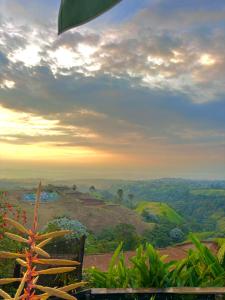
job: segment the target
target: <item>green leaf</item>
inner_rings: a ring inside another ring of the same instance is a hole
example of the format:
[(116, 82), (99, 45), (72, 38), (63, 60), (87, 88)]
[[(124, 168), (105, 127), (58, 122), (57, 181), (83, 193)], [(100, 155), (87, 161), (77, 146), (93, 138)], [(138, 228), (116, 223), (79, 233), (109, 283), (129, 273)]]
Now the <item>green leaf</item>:
[(58, 33), (60, 34), (65, 31), (77, 26), (81, 25), (95, 18), (108, 10), (112, 7), (120, 2), (122, 0), (61, 0), (61, 5), (58, 20)]

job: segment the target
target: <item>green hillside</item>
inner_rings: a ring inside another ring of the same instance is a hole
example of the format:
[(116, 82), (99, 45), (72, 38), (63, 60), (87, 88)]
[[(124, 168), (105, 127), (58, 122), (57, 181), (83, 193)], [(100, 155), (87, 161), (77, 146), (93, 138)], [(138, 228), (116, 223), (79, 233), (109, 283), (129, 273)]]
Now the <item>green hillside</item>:
[(205, 189), (193, 189), (190, 191), (192, 195), (199, 196), (225, 196), (225, 189), (212, 189), (209, 188)]
[(163, 217), (165, 217), (170, 221), (174, 223), (178, 224), (182, 223), (183, 219), (182, 218), (175, 210), (171, 208), (168, 204), (159, 202), (154, 202), (140, 201), (136, 209), (136, 210), (140, 215), (144, 210), (148, 210), (151, 213), (158, 216)]

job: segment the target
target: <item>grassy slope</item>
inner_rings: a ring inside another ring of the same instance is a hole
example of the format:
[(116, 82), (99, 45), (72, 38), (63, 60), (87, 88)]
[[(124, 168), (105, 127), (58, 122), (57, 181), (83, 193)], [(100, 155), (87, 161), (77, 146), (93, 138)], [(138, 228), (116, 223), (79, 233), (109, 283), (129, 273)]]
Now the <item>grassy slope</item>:
[[(77, 199), (72, 196), (62, 196), (60, 199), (51, 203), (44, 203), (40, 205), (39, 214), (40, 228), (42, 228), (47, 222), (55, 217), (62, 216), (68, 216), (74, 219), (78, 220), (82, 223), (90, 230), (94, 232), (98, 232), (105, 228), (109, 227), (113, 227), (118, 224), (121, 223), (133, 224), (136, 228), (139, 233), (143, 232), (145, 229), (152, 228), (155, 224), (149, 224), (142, 221), (141, 216), (134, 211), (122, 206), (117, 205), (113, 205), (105, 204), (102, 200), (102, 204), (98, 205), (85, 205), (81, 201)], [(28, 215), (28, 222), (30, 225), (32, 218), (33, 210), (34, 206), (30, 203), (22, 201), (21, 202), (22, 192), (11, 193), (9, 202), (17, 205), (22, 208), (26, 210)]]
[(209, 231), (205, 232), (193, 232), (193, 233), (198, 239), (202, 240), (206, 240), (213, 237), (213, 236), (215, 232), (213, 231)]
[(150, 211), (152, 213), (159, 216), (164, 216), (168, 218), (168, 220), (177, 224), (180, 224), (183, 220), (181, 216), (173, 209), (168, 205), (166, 203), (156, 202), (151, 202), (143, 201), (139, 203), (136, 209), (136, 211), (140, 214), (142, 213), (144, 209), (146, 209)]

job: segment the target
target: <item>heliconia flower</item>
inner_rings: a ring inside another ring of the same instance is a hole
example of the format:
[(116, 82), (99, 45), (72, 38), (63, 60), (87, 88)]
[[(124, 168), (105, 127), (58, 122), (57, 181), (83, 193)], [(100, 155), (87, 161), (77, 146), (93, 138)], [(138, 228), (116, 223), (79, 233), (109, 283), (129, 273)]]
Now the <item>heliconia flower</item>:
[(40, 248), (41, 248), (48, 244), (48, 243), (52, 241), (53, 238), (49, 238), (45, 240), (44, 240), (40, 243), (36, 246)]
[(36, 253), (40, 255), (45, 257), (50, 258), (50, 255), (45, 251), (43, 249), (36, 246), (32, 249), (36, 252)]
[(5, 279), (0, 279), (0, 285), (11, 284), (9, 283), (20, 282), (21, 280), (21, 278), (3, 278)]
[[(88, 283), (84, 282), (79, 282), (77, 283), (71, 284), (57, 289), (60, 291), (67, 292), (74, 290), (75, 290), (84, 286)], [(46, 299), (48, 299), (50, 295), (47, 293), (41, 295), (41, 300)]]
[(59, 290), (67, 292), (73, 290), (77, 289), (86, 285), (88, 283), (84, 282), (80, 282), (72, 284), (62, 287), (63, 288), (59, 288)]
[(15, 300), (19, 299), (20, 296), (23, 290), (25, 283), (27, 279), (27, 272), (26, 272), (23, 277), (19, 286), (15, 295)]
[(58, 289), (47, 287), (42, 286), (38, 285), (34, 285), (35, 288), (40, 290), (41, 291), (48, 293), (50, 296), (54, 296), (59, 297), (63, 299), (72, 300), (76, 300), (76, 298), (70, 295), (65, 292), (61, 291)]
[(16, 261), (22, 266), (27, 267), (28, 266), (27, 262), (19, 258), (17, 258)]
[(36, 284), (39, 278), (39, 276), (38, 276), (34, 278), (32, 284)]
[(19, 242), (28, 244), (29, 241), (26, 239), (18, 235), (13, 234), (8, 232), (5, 232), (5, 235), (9, 238), (11, 239)]
[[(26, 268), (26, 272), (24, 273), (23, 278), (12, 278), (0, 279), (0, 285), (15, 282), (20, 282), (19, 288), (17, 289), (16, 294), (13, 298), (2, 290), (0, 290), (0, 296), (5, 299), (16, 300), (46, 300), (50, 297), (55, 296), (63, 299), (74, 300), (77, 299), (66, 292), (82, 287), (85, 283), (83, 282), (72, 284), (58, 289), (54, 288), (44, 287), (36, 284), (40, 275), (49, 274), (59, 274), (73, 271), (77, 268), (73, 266), (79, 265), (79, 262), (75, 261), (60, 259), (50, 259), (50, 255), (41, 248), (53, 240), (53, 238), (62, 236), (73, 233), (69, 230), (63, 230), (40, 235), (37, 231), (38, 221), (38, 208), (40, 200), (41, 184), (40, 184), (38, 189), (35, 206), (33, 228), (28, 230), (20, 223), (8, 217), (6, 211), (4, 210), (4, 216), (3, 221), (5, 226), (11, 225), (20, 232), (27, 235), (27, 239), (19, 235), (8, 232), (4, 233), (8, 237), (19, 242), (26, 243), (27, 247), (24, 249), (24, 253), (13, 253), (4, 251), (0, 252), (0, 258), (14, 258), (21, 265)], [(21, 216), (22, 222), (27, 222), (26, 211), (21, 212), (18, 210), (11, 213), (18, 218)], [(36, 270), (36, 264), (45, 265), (53, 265), (60, 266), (62, 267), (51, 268), (43, 270)], [(45, 294), (38, 295), (34, 294), (37, 288)], [(11, 211), (12, 206), (7, 202), (6, 208)], [(39, 256), (45, 257), (47, 258), (39, 258)], [(40, 241), (38, 245), (36, 241)]]
[(25, 256), (25, 254), (17, 253), (8, 252), (4, 251), (0, 251), (0, 258), (6, 259), (11, 258), (24, 258)]
[(62, 231), (57, 231), (48, 233), (41, 235), (37, 235), (36, 239), (38, 240), (42, 240), (45, 239), (58, 237), (63, 236), (67, 234), (69, 234), (73, 232), (70, 230), (60, 230)]
[(41, 259), (39, 258), (35, 260), (32, 261), (37, 264), (48, 265), (63, 265), (65, 266), (80, 265), (80, 263), (76, 261), (69, 260), (57, 259)]
[(0, 290), (0, 296), (4, 298), (2, 299), (12, 299), (10, 295), (2, 290), (1, 288)]
[(21, 224), (18, 222), (10, 218), (4, 217), (3, 219), (8, 223), (13, 226), (22, 233), (28, 234), (29, 236), (29, 231)]
[(74, 271), (77, 268), (73, 267), (62, 267), (58, 268), (52, 268), (39, 271), (35, 272), (39, 275), (43, 275), (58, 274)]

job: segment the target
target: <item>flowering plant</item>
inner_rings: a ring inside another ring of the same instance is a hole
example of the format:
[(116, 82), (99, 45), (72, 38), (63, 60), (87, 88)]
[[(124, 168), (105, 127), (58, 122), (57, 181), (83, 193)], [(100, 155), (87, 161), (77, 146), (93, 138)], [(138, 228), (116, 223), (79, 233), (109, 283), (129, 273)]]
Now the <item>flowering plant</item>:
[[(34, 210), (33, 228), (28, 229), (23, 225), (16, 221), (4, 215), (4, 222), (14, 227), (20, 234), (16, 234), (9, 232), (5, 232), (6, 237), (26, 245), (23, 251), (16, 253), (1, 251), (0, 254), (0, 258), (5, 259), (14, 259), (24, 268), (23, 277), (21, 278), (8, 278), (0, 279), (0, 285), (18, 282), (20, 283), (18, 288), (14, 297), (12, 297), (0, 288), (0, 295), (3, 299), (28, 300), (46, 300), (51, 296), (55, 296), (64, 299), (72, 300), (77, 299), (68, 293), (68, 292), (83, 286), (86, 283), (82, 282), (72, 284), (59, 288), (52, 288), (40, 285), (37, 284), (40, 275), (57, 274), (61, 274), (75, 270), (75, 266), (79, 264), (77, 261), (55, 259), (51, 259), (50, 255), (42, 248), (46, 245), (54, 238), (63, 236), (72, 232), (68, 230), (62, 230), (43, 234), (39, 234), (37, 230), (38, 226), (38, 208), (40, 203), (41, 187), (39, 183)], [(41, 270), (36, 266), (46, 265), (51, 265), (56, 267)], [(37, 289), (43, 294), (36, 294)]]

